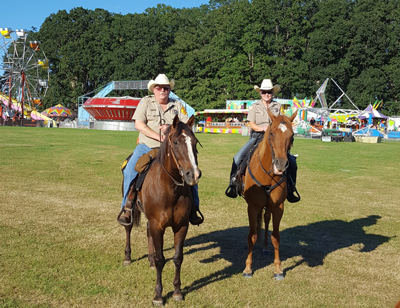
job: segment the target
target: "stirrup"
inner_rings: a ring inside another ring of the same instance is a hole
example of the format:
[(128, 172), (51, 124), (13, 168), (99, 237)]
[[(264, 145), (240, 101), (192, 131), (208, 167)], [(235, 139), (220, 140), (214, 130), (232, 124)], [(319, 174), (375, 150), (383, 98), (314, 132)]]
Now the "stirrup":
[[(130, 208), (130, 209), (126, 207), (123, 207), (120, 212), (117, 218), (117, 222), (121, 225), (126, 226), (131, 226), (133, 223), (133, 208)], [(124, 222), (120, 221), (120, 217), (121, 217), (123, 213), (125, 213), (126, 212), (130, 212), (131, 215), (130, 216), (131, 218), (129, 223)]]
[[(292, 194), (288, 194), (287, 196), (287, 200), (291, 203), (295, 203), (300, 201), (301, 197), (300, 199), (300, 194), (298, 192), (296, 188), (295, 188), (294, 192)], [(296, 192), (297, 196), (295, 194)]]
[(237, 192), (237, 188), (235, 186), (231, 185), (226, 189), (225, 194), (225, 195), (231, 198), (236, 198), (238, 196)]
[[(204, 221), (204, 217), (200, 210), (198, 209), (194, 210), (196, 211), (191, 211), (190, 213), (189, 222), (193, 225), (199, 225), (203, 223)], [(197, 218), (201, 219), (198, 221), (191, 222), (193, 221), (191, 221), (192, 215), (196, 215), (196, 219)], [(198, 218), (197, 213), (198, 211), (201, 217), (199, 217)]]

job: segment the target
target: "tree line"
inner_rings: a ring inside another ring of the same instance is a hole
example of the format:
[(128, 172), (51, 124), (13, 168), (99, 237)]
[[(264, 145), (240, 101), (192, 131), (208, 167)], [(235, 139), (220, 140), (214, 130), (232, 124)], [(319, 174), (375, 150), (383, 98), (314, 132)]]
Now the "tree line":
[[(387, 0), (251, 0), (235, 0), (217, 1), (211, 0), (208, 5), (179, 9), (160, 4), (140, 14), (115, 14), (102, 9), (90, 10), (80, 7), (68, 11), (62, 10), (47, 17), (38, 31), (30, 31), (30, 37), (40, 41), (49, 61), (51, 70), (50, 87), (44, 101), (45, 108), (60, 102), (69, 107), (76, 108), (78, 97), (94, 90), (113, 80), (150, 80), (163, 73), (176, 80), (175, 93), (197, 110), (208, 108), (224, 108), (226, 100), (259, 99), (253, 88), (255, 84), (260, 85), (262, 79), (269, 78), (282, 86), (278, 98), (311, 98), (326, 78), (332, 78), (361, 110), (377, 100), (382, 101), (381, 112), (387, 115), (399, 114), (400, 72), (400, 14), (399, 1)], [(328, 103), (332, 104), (343, 93), (330, 81), (326, 91)], [(354, 110), (347, 98), (343, 97), (335, 106)], [(139, 91), (124, 91), (114, 95), (141, 96), (147, 94)]]

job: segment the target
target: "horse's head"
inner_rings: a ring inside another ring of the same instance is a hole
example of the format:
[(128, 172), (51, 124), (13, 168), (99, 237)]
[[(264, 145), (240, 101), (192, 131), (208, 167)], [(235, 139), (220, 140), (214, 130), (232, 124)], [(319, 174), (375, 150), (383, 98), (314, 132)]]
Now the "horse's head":
[(198, 167), (197, 156), (197, 150), (196, 146), (198, 141), (192, 130), (194, 123), (194, 116), (191, 116), (186, 124), (179, 120), (178, 116), (175, 116), (168, 135), (168, 141), (170, 145), (173, 156), (184, 180), (189, 185), (196, 185), (201, 177), (201, 172)]
[(276, 174), (282, 174), (286, 169), (288, 165), (288, 152), (293, 144), (294, 136), (292, 127), (292, 123), (297, 114), (297, 110), (289, 117), (282, 115), (275, 116), (268, 108), (268, 113), (272, 121), (272, 122), (268, 130), (267, 130), (265, 138), (268, 138), (271, 149), (273, 172)]

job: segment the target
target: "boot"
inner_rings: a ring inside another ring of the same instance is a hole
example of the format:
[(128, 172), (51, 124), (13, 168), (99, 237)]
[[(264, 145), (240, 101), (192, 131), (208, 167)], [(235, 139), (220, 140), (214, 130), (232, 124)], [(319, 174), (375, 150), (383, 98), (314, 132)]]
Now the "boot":
[(133, 221), (133, 217), (132, 212), (134, 208), (134, 204), (136, 193), (131, 190), (129, 193), (127, 200), (125, 205), (118, 216), (117, 220), (120, 225), (127, 226), (132, 225)]
[(230, 183), (228, 187), (225, 192), (226, 196), (227, 196), (231, 198), (236, 198), (238, 196), (237, 191), (236, 179), (235, 177), (231, 177)]
[(133, 217), (132, 212), (133, 209), (130, 209), (126, 207), (125, 207), (121, 210), (120, 214), (117, 219), (118, 223), (124, 226), (128, 226), (132, 224), (133, 223), (132, 218)]

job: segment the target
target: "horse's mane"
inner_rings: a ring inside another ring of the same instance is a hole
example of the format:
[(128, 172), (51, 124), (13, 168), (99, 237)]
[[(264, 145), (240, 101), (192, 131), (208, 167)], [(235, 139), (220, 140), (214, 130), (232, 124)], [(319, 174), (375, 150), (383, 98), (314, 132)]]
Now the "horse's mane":
[(165, 157), (168, 150), (168, 141), (169, 137), (172, 141), (184, 132), (188, 135), (192, 133), (191, 129), (186, 124), (181, 121), (179, 121), (177, 125), (177, 127), (173, 133), (171, 133), (172, 125), (170, 125), (167, 129), (165, 133), (166, 138), (164, 140), (161, 144), (159, 150), (158, 154), (155, 161), (163, 165)]

